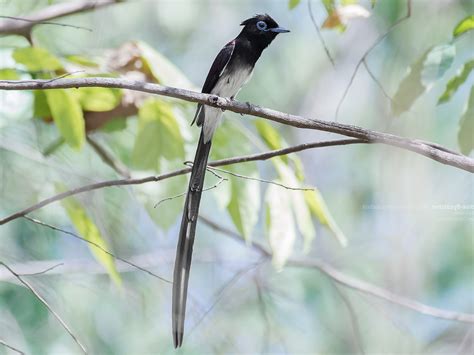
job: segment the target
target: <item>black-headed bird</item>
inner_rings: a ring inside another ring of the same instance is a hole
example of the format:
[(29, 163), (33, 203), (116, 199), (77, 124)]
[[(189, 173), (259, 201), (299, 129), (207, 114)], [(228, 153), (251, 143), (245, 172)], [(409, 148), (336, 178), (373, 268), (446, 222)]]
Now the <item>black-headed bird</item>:
[[(175, 262), (173, 284), (172, 307), (172, 320), (174, 347), (181, 347), (183, 340), (186, 304), (188, 283), (198, 214), (204, 180), (213, 134), (223, 115), (222, 109), (199, 104), (193, 122), (202, 127), (193, 165), (182, 218)], [(257, 15), (242, 22), (243, 29), (237, 37), (224, 46), (213, 62), (202, 89), (202, 93), (212, 94), (222, 97), (234, 99), (241, 88), (251, 77), (255, 64), (264, 50), (276, 37), (280, 33), (290, 32), (279, 26), (268, 14), (263, 15)]]

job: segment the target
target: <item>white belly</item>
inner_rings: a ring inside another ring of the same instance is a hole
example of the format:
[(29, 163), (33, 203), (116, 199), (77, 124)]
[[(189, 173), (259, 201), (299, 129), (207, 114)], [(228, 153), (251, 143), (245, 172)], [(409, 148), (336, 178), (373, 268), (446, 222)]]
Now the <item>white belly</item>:
[[(252, 69), (243, 69), (238, 71), (230, 72), (226, 69), (219, 79), (211, 93), (222, 97), (233, 98), (236, 96), (242, 87), (251, 77), (252, 73)], [(203, 107), (205, 114), (203, 127), (204, 137), (204, 142), (206, 143), (211, 140), (214, 132), (221, 120), (223, 112), (221, 109), (207, 106)]]

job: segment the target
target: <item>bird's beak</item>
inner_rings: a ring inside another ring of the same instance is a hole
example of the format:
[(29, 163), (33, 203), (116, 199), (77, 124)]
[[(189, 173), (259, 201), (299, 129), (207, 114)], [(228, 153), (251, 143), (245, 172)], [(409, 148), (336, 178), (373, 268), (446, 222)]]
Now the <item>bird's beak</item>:
[(290, 32), (290, 31), (282, 27), (277, 27), (275, 28), (271, 28), (270, 30), (271, 32), (280, 33), (286, 33)]

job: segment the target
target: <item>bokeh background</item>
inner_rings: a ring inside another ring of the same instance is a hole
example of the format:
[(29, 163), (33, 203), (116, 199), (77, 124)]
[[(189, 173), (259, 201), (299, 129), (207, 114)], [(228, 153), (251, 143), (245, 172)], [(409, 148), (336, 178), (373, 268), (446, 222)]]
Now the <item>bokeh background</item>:
[[(370, 46), (407, 12), (406, 1), (378, 0), (372, 9), (368, 0), (359, 2), (372, 16), (350, 19), (345, 32), (326, 28), (320, 31), (336, 64), (332, 66), (317, 35), (305, 0), (290, 10), (287, 0), (189, 0), (159, 1), (145, 0), (125, 2), (86, 13), (69, 16), (55, 21), (87, 27), (93, 32), (58, 26), (36, 26), (33, 31), (34, 43), (59, 57), (70, 55), (99, 58), (128, 41), (141, 40), (174, 63), (194, 87), (199, 89), (219, 48), (239, 33), (239, 22), (257, 13), (267, 12), (292, 33), (279, 36), (262, 56), (248, 85), (240, 93), (238, 99), (294, 114), (355, 125), (435, 142), (457, 151), (459, 123), (474, 79), (469, 77), (447, 104), (436, 105), (448, 81), (473, 54), (473, 33), (453, 40), (453, 27), (474, 11), (473, 1), (439, 0), (412, 0), (412, 16), (395, 27), (367, 57), (367, 64), (391, 99), (411, 66), (432, 46), (451, 44), (457, 49), (451, 66), (400, 115), (395, 116), (389, 99), (361, 64), (336, 117), (336, 110), (358, 62)], [(346, 274), (431, 306), (466, 313), (474, 313), (474, 186), (471, 174), (395, 148), (381, 145), (357, 145), (316, 149), (298, 153), (305, 169), (305, 185), (318, 187), (333, 218), (349, 241), (345, 249), (315, 220), (316, 235), (306, 255), (299, 235), (291, 255), (323, 261)], [(315, 268), (287, 266), (278, 271), (252, 247), (200, 223), (198, 227), (188, 305), (185, 342), (179, 353), (368, 354), (468, 354), (474, 351), (473, 324), (437, 319), (338, 284)], [(62, 317), (93, 354), (143, 354), (174, 353), (171, 334), (171, 285), (117, 261), (122, 284), (115, 283), (84, 242), (22, 218), (0, 226), (0, 260), (23, 274), (39, 272), (60, 263), (53, 271), (24, 277)], [(64, 145), (47, 157), (40, 152), (59, 135), (55, 126), (33, 118), (31, 92), (0, 92), (0, 214), (1, 218), (56, 193), (58, 181), (70, 188), (119, 177), (87, 144), (79, 152)], [(149, 206), (186, 188), (185, 176), (167, 182), (99, 190), (77, 196), (116, 254), (171, 279), (182, 198), (150, 210)], [(80, 349), (43, 305), (5, 269), (0, 268), (0, 340), (31, 354), (80, 354)], [(136, 120), (127, 119), (127, 129), (114, 133), (97, 132), (93, 135), (126, 164), (138, 130)], [(219, 188), (204, 194), (201, 214), (231, 230), (236, 229), (219, 199)], [(323, 132), (295, 129), (272, 123), (288, 145), (336, 138)], [(57, 202), (30, 215), (71, 232), (76, 231), (62, 205)], [(0, 1), (0, 14), (21, 17), (60, 1)], [(29, 45), (20, 36), (4, 36), (0, 38), (0, 66), (6, 69), (15, 65), (11, 56), (13, 49)], [(268, 185), (259, 182), (262, 202), (255, 212), (259, 218), (251, 238), (267, 245), (263, 199)], [(252, 118), (226, 112), (225, 118), (255, 132)], [(192, 159), (197, 127), (186, 130), (186, 159)], [(328, 15), (321, 1), (310, 2), (319, 27)], [(253, 146), (248, 139), (232, 150), (233, 155), (267, 150)], [(275, 178), (270, 162), (260, 162), (257, 167), (261, 178)], [(181, 167), (182, 161), (163, 164), (161, 173)], [(134, 177), (147, 176), (151, 172), (130, 168)], [(181, 119), (191, 122), (192, 106)], [(0, 354), (12, 353), (0, 344)]]

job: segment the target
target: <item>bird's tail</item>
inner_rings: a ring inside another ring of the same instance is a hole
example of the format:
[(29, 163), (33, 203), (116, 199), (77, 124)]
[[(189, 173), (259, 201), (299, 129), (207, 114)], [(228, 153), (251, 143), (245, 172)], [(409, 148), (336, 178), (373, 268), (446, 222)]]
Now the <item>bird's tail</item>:
[(176, 349), (182, 345), (184, 330), (185, 315), (188, 283), (189, 278), (194, 240), (199, 208), (204, 181), (208, 158), (211, 146), (211, 141), (205, 143), (203, 131), (201, 133), (193, 165), (184, 207), (177, 248), (174, 271), (172, 303), (172, 321), (174, 345)]

